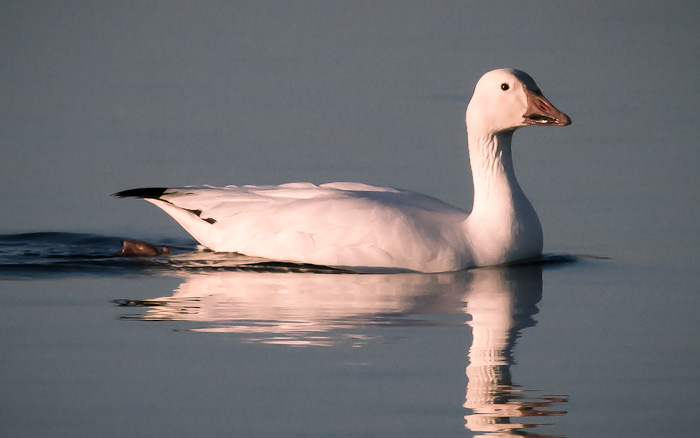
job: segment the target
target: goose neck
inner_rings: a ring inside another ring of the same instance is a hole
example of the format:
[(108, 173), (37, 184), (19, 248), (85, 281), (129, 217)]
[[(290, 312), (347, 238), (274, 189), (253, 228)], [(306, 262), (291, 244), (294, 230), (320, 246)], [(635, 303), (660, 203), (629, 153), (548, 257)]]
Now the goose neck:
[(516, 197), (524, 196), (518, 184), (513, 167), (511, 146), (513, 131), (479, 135), (469, 135), (469, 154), (474, 186), (474, 210), (495, 203), (501, 203), (505, 201), (511, 205)]

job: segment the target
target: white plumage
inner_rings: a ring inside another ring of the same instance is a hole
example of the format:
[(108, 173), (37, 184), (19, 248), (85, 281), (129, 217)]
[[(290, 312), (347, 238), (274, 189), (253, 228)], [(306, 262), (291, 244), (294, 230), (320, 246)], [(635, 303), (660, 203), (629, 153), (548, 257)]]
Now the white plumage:
[(119, 192), (117, 196), (143, 198), (163, 209), (204, 246), (217, 252), (233, 252), (275, 260), (349, 268), (361, 271), (388, 269), (439, 272), (519, 261), (540, 256), (542, 248), (542, 232), (536, 213), (518, 185), (511, 161), (510, 144), (514, 129), (531, 124), (566, 126), (571, 120), (547, 101), (529, 76), (519, 70), (503, 69), (486, 73), (478, 83), (467, 111), (470, 158), (475, 189), (474, 204), (471, 214), (431, 197), (412, 192), (356, 183), (333, 183), (327, 184), (295, 183), (273, 186), (154, 188), (136, 189)]

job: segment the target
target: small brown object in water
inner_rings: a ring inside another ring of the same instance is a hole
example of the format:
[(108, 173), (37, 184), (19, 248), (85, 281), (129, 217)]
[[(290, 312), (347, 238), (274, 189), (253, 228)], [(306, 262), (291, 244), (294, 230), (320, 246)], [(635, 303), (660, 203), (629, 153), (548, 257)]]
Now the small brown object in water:
[(122, 243), (124, 247), (116, 256), (129, 257), (145, 257), (171, 254), (172, 252), (166, 245), (160, 248), (147, 242), (132, 240), (124, 240)]

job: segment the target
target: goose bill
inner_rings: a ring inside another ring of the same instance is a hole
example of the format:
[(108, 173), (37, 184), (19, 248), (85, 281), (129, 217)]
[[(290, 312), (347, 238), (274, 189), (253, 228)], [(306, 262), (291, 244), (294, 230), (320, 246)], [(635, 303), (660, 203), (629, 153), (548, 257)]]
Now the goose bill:
[(571, 124), (571, 120), (569, 116), (561, 112), (555, 107), (543, 96), (539, 90), (526, 90), (528, 106), (527, 111), (523, 116), (525, 125), (567, 126)]

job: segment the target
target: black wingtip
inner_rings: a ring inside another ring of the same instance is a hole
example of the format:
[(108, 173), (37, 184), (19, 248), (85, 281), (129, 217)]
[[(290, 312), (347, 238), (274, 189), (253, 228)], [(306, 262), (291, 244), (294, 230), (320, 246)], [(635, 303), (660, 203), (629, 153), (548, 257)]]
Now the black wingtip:
[(154, 199), (158, 199), (169, 189), (162, 187), (150, 187), (148, 188), (143, 188), (131, 189), (118, 192), (111, 195), (113, 196), (123, 198), (129, 197), (144, 198)]

